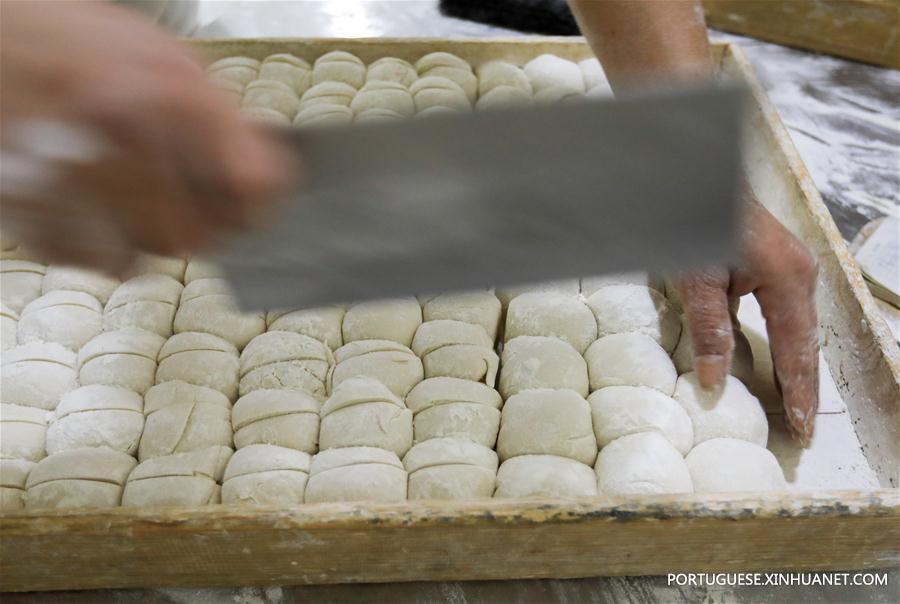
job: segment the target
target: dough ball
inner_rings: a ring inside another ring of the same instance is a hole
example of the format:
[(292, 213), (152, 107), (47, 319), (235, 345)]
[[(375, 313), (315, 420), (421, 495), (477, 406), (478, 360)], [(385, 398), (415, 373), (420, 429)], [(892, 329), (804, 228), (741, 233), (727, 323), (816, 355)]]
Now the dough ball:
[(356, 88), (341, 82), (333, 82), (330, 81), (317, 84), (308, 89), (301, 97), (300, 112), (314, 105), (335, 105), (348, 107), (356, 93)]
[(296, 95), (301, 95), (311, 86), (312, 69), (308, 62), (289, 54), (273, 54), (264, 59), (260, 67), (258, 77), (262, 80), (272, 80), (280, 82), (291, 88)]
[(592, 311), (582, 300), (580, 296), (556, 292), (528, 292), (518, 296), (510, 302), (507, 313), (504, 337), (506, 341), (522, 336), (544, 336), (558, 338), (566, 342), (582, 354), (597, 337), (597, 325)]
[(367, 67), (366, 82), (381, 81), (396, 82), (408, 88), (418, 77), (416, 70), (409, 62), (398, 58), (389, 57), (385, 57), (375, 61)]
[[(746, 384), (755, 381), (754, 361), (753, 354), (749, 341), (740, 329), (735, 329), (733, 333), (734, 337), (734, 348), (730, 373)], [(682, 328), (679, 341), (672, 355), (672, 361), (680, 375), (694, 370), (694, 353), (691, 335), (686, 315), (681, 315)]]
[(177, 257), (149, 254), (141, 254), (138, 258), (132, 270), (134, 275), (138, 276), (151, 274), (158, 275), (164, 275), (172, 278), (182, 284), (187, 263), (186, 259)]
[(424, 70), (418, 70), (419, 77), (423, 79), (436, 77), (440, 78), (444, 78), (457, 84), (463, 91), (470, 106), (475, 102), (478, 92), (478, 80), (472, 71), (470, 66), (466, 62), (465, 67), (447, 64), (443, 65), (436, 64)]
[(21, 459), (35, 462), (45, 457), (46, 453), (46, 438), (48, 418), (48, 412), (42, 409), (17, 405), (0, 403), (0, 459)]
[(414, 434), (416, 443), (434, 438), (449, 437), (467, 439), (486, 447), (493, 448), (496, 442), (500, 424), (502, 399), (497, 391), (481, 383), (450, 377), (437, 377), (423, 380), (413, 388), (406, 397), (406, 404), (414, 415)]
[(185, 269), (184, 284), (187, 285), (196, 280), (205, 279), (219, 279), (225, 277), (222, 269), (215, 263), (195, 257), (190, 259)]
[(661, 433), (683, 456), (693, 447), (693, 426), (690, 418), (681, 406), (673, 399), (652, 388), (641, 386), (610, 386), (592, 393), (588, 398), (591, 409), (594, 431), (598, 443), (601, 448), (624, 435), (654, 431)]
[(344, 342), (348, 343), (360, 340), (390, 340), (409, 347), (416, 331), (422, 322), (422, 311), (417, 298), (402, 298), (398, 299), (372, 301), (355, 304), (348, 309), (344, 317), (342, 329)]
[(471, 67), (467, 61), (451, 53), (440, 51), (427, 54), (418, 59), (415, 64), (415, 68), (420, 75), (423, 72), (438, 67), (452, 67), (471, 71)]
[(307, 105), (298, 112), (293, 122), (293, 126), (298, 127), (304, 127), (323, 126), (335, 124), (347, 124), (352, 122), (354, 118), (354, 113), (349, 107), (335, 104), (316, 103)]
[(231, 403), (225, 396), (216, 390), (179, 381), (170, 381), (155, 386), (146, 393), (144, 412), (146, 418), (138, 453), (141, 461), (151, 458), (204, 449), (215, 446), (232, 446)]
[(236, 452), (231, 457), (225, 469), (221, 492), (222, 504), (237, 503), (263, 505), (288, 505), (302, 503), (309, 472), (311, 458), (309, 454), (292, 449), (266, 444), (254, 444)]
[(237, 399), (239, 364), (238, 350), (232, 344), (214, 335), (196, 332), (184, 332), (173, 336), (166, 341), (159, 352), (156, 379), (157, 384), (170, 381), (182, 381), (219, 390), (230, 400)]
[(686, 461), (696, 493), (730, 492), (762, 492), (786, 490), (787, 486), (782, 470), (775, 456), (766, 448), (743, 440), (731, 438), (715, 438), (703, 442), (695, 447), (686, 457)]
[(659, 344), (650, 337), (644, 334), (632, 332), (607, 335), (599, 339), (590, 346), (585, 354), (590, 380), (591, 391), (611, 386), (647, 386), (671, 396), (674, 391), (677, 373), (671, 359)]
[(274, 109), (266, 107), (242, 107), (239, 112), (250, 119), (269, 124), (282, 127), (287, 127), (292, 124), (292, 120), (283, 113)]
[(507, 86), (498, 86), (481, 96), (476, 103), (476, 108), (480, 110), (501, 109), (513, 107), (526, 107), (533, 104), (533, 99), (530, 93), (518, 88)]
[(508, 459), (501, 464), (497, 473), (497, 485), (494, 498), (525, 498), (529, 497), (554, 498), (563, 498), (593, 496), (597, 496), (597, 484), (596, 477), (591, 467), (569, 458), (550, 455), (523, 455)]
[(662, 294), (665, 293), (665, 284), (661, 277), (651, 275), (645, 272), (639, 272), (618, 273), (613, 273), (590, 277), (585, 277), (581, 279), (581, 294), (586, 298), (592, 295), (601, 288), (610, 285), (637, 285), (653, 289)]
[(12, 511), (24, 509), (25, 503), (25, 493), (27, 477), (31, 470), (35, 466), (34, 462), (21, 459), (0, 459), (0, 511)]
[(737, 378), (728, 375), (723, 385), (708, 391), (701, 386), (695, 372), (689, 372), (678, 378), (673, 396), (687, 412), (693, 422), (695, 446), (705, 441), (716, 438), (733, 438), (745, 440), (765, 448), (768, 438), (768, 422), (761, 403)]
[(579, 353), (567, 343), (559, 339), (542, 336), (520, 336), (506, 343), (502, 352), (499, 390), (505, 399), (521, 391), (534, 388), (567, 389), (573, 390), (583, 397), (588, 395), (588, 375), (586, 363)]
[(173, 326), (175, 333), (190, 332), (199, 332), (210, 333), (230, 342), (239, 350), (243, 349), (251, 340), (265, 331), (266, 327), (265, 319), (263, 313), (241, 313), (237, 311), (235, 300), (225, 279), (199, 279), (191, 282), (182, 292), (180, 305), (176, 313)]
[(7, 306), (6, 304), (0, 303), (0, 341), (1, 339), (0, 348), (4, 351), (17, 345), (17, 329), (19, 317), (18, 313)]
[(355, 116), (354, 121), (357, 123), (373, 123), (394, 122), (403, 120), (406, 117), (396, 112), (388, 109), (376, 108), (372, 108), (361, 112)]
[(412, 117), (415, 113), (415, 106), (410, 92), (403, 84), (386, 81), (374, 81), (366, 84), (360, 89), (351, 101), (350, 109), (358, 114), (370, 109), (378, 108), (390, 110), (406, 117)]
[(12, 404), (51, 410), (55, 409), (62, 395), (77, 387), (76, 357), (73, 352), (56, 343), (33, 343), (18, 346), (4, 351), (0, 373), (0, 391), (5, 402)]
[(479, 80), (478, 89), (479, 98), (482, 98), (495, 89), (501, 87), (511, 88), (525, 93), (529, 99), (532, 94), (532, 85), (526, 73), (519, 67), (510, 63), (501, 61), (490, 61), (479, 66), (477, 71)]
[(218, 90), (229, 104), (234, 107), (239, 107), (241, 106), (245, 85), (239, 82), (232, 80), (217, 78), (211, 79), (212, 85)]
[(405, 468), (408, 473), (408, 496), (409, 500), (420, 499), (433, 499), (437, 500), (489, 498), (493, 495), (498, 464), (497, 454), (489, 448), (467, 440), (452, 438), (437, 438), (420, 443), (410, 449), (403, 460)]
[(103, 323), (104, 332), (130, 327), (144, 329), (165, 337), (172, 335), (174, 317), (184, 285), (169, 276), (158, 274), (146, 274), (131, 279), (121, 284), (110, 297), (104, 310)]
[(319, 441), (321, 450), (343, 447), (365, 446), (382, 448), (402, 456), (411, 447), (413, 438), (413, 427), (412, 414), (401, 399), (396, 396), (378, 380), (367, 377), (358, 377), (344, 381), (335, 388), (331, 396), (321, 408), (321, 423)]
[(497, 445), (497, 451), (501, 460), (521, 455), (544, 454), (571, 458), (589, 465), (593, 463), (597, 455), (597, 445), (591, 422), (591, 408), (587, 401), (576, 392), (569, 390), (531, 389), (516, 394), (507, 399), (502, 411), (501, 425)]
[(370, 501), (385, 502), (405, 501), (407, 493), (407, 474), (400, 460), (395, 453), (381, 449), (369, 447), (349, 447), (326, 450), (316, 455), (311, 462), (305, 497), (305, 503)]
[(143, 401), (140, 395), (124, 388), (102, 385), (87, 385), (74, 390), (63, 396), (55, 412), (55, 418), (48, 428), (46, 446), (48, 454), (86, 447), (104, 447), (132, 455), (136, 453), (144, 426)]
[(607, 84), (605, 85), (599, 85), (592, 88), (587, 91), (584, 96), (587, 99), (613, 99), (615, 96), (610, 86)]
[(344, 306), (331, 306), (309, 309), (270, 311), (266, 317), (268, 331), (288, 331), (311, 337), (324, 343), (332, 350), (336, 350), (343, 345), (342, 326), (345, 310)]
[(579, 69), (581, 70), (586, 90), (590, 91), (599, 86), (609, 89), (609, 83), (604, 71), (598, 59), (594, 58), (591, 58), (580, 61), (578, 64)]
[(424, 379), (424, 370), (421, 360), (407, 347), (389, 340), (364, 340), (346, 344), (335, 352), (336, 364), (332, 376), (332, 389), (337, 388), (343, 381), (356, 377), (369, 377), (377, 379), (389, 388), (397, 397), (404, 398), (414, 386)]
[(279, 389), (258, 389), (240, 398), (233, 407), (231, 415), (235, 446), (239, 449), (258, 444), (275, 445), (309, 453), (317, 452), (320, 419), (319, 415), (321, 404), (313, 397), (303, 392)]
[(573, 295), (578, 295), (580, 291), (580, 283), (578, 279), (566, 279), (537, 283), (500, 287), (496, 289), (496, 295), (502, 304), (503, 308), (507, 308), (509, 304), (513, 299), (522, 294), (532, 292), (552, 292), (563, 293)]
[(549, 87), (536, 92), (533, 97), (534, 103), (540, 105), (550, 105), (562, 103), (567, 103), (583, 99), (584, 94), (580, 92), (561, 87)]
[(452, 320), (438, 320), (424, 323), (418, 328), (412, 343), (412, 350), (422, 359), (425, 378), (447, 376), (483, 382), (490, 387), (494, 386), (499, 363), (499, 359), (493, 348), (493, 341), (481, 326)]
[(260, 61), (247, 57), (227, 57), (214, 62), (207, 67), (207, 74), (213, 79), (223, 79), (235, 81), (245, 86), (258, 77), (260, 66)]
[(286, 389), (304, 391), (319, 400), (325, 399), (327, 378), (334, 361), (331, 351), (325, 344), (311, 337), (287, 331), (269, 331), (253, 339), (244, 350), (241, 356), (240, 371), (240, 394), (243, 396), (257, 389)]
[(594, 313), (597, 320), (599, 337), (612, 334), (636, 332), (649, 336), (659, 343), (667, 353), (672, 353), (679, 338), (681, 326), (677, 313), (668, 305), (664, 296), (655, 290), (643, 286), (622, 284), (605, 286), (599, 289), (587, 299), (587, 303)]
[(17, 335), (19, 343), (45, 342), (58, 343), (76, 352), (88, 341), (100, 333), (102, 325), (102, 308), (98, 300), (89, 294), (81, 292), (65, 290), (56, 290), (43, 295), (26, 305), (20, 316), (17, 328)]
[(598, 479), (598, 489), (601, 494), (617, 496), (627, 495), (693, 493), (693, 488), (690, 474), (682, 456), (664, 436), (657, 432), (641, 432), (620, 437), (602, 448), (598, 456), (595, 468)]
[(126, 388), (141, 394), (145, 393), (154, 383), (157, 369), (157, 357), (166, 340), (157, 334), (140, 329), (128, 328), (104, 333), (95, 337), (81, 348), (78, 355), (79, 381), (82, 385), (101, 384)]
[(127, 480), (121, 502), (123, 507), (182, 506), (197, 506), (219, 503), (221, 499), (221, 483), (226, 466), (233, 453), (231, 448), (223, 446), (214, 446), (209, 448), (143, 460), (133, 470)]
[(447, 320), (453, 320), (482, 326), (492, 341), (496, 340), (502, 309), (500, 301), (491, 291), (485, 290), (467, 292), (449, 293), (429, 296), (422, 300), (423, 316), (424, 321)]
[(264, 108), (273, 110), (283, 114), (289, 119), (293, 119), (299, 109), (300, 99), (295, 91), (290, 86), (279, 81), (258, 79), (247, 85), (244, 92), (242, 103), (242, 108)]
[(42, 283), (47, 267), (41, 264), (25, 260), (0, 259), (0, 296), (7, 307), (16, 312), (21, 312), (27, 304), (41, 295)]
[(455, 82), (445, 77), (423, 77), (415, 82), (410, 87), (410, 92), (413, 97), (417, 112), (420, 114), (428, 109), (436, 107), (446, 107), (453, 110), (462, 111), (467, 111), (471, 109), (472, 105), (463, 88)]
[(544, 54), (526, 63), (523, 70), (529, 79), (536, 95), (547, 89), (560, 89), (566, 91), (582, 94), (586, 91), (582, 71), (576, 63), (553, 55)]
[(314, 64), (312, 74), (312, 83), (316, 85), (325, 82), (341, 82), (349, 85), (358, 90), (365, 81), (367, 69), (365, 65), (359, 58), (352, 54), (344, 51), (331, 51), (319, 57)]
[(73, 267), (55, 266), (48, 266), (42, 282), (42, 291), (44, 295), (57, 290), (68, 290), (87, 293), (97, 299), (101, 304), (105, 304), (120, 283), (119, 280), (101, 273)]
[(438, 105), (437, 105), (424, 108), (416, 114), (416, 118), (426, 118), (430, 116), (453, 114), (458, 113), (461, 109)]
[(114, 507), (120, 505), (124, 483), (137, 462), (132, 457), (124, 453), (105, 448), (82, 448), (57, 453), (44, 458), (31, 469), (26, 482), (25, 508), (79, 508)]

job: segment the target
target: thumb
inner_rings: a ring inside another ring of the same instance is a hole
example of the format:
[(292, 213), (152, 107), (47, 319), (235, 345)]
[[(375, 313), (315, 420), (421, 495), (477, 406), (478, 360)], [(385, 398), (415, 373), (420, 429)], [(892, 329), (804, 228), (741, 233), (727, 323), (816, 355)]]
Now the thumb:
[(701, 385), (705, 388), (710, 388), (723, 382), (730, 369), (734, 345), (734, 340), (728, 296), (729, 274), (725, 269), (712, 269), (679, 276), (677, 283), (692, 340), (694, 355), (694, 366)]

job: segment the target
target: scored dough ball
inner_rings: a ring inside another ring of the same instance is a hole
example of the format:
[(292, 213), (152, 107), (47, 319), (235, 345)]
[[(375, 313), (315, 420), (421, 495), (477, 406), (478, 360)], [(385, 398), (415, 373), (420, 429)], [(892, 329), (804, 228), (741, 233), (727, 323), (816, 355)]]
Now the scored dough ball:
[(221, 494), (222, 503), (237, 503), (263, 505), (286, 505), (302, 503), (309, 472), (311, 459), (309, 454), (288, 448), (264, 444), (255, 444), (235, 452), (230, 458), (224, 472)]
[(361, 376), (374, 378), (386, 385), (397, 397), (404, 398), (414, 386), (424, 379), (424, 370), (421, 360), (407, 347), (389, 340), (362, 340), (346, 344), (335, 352), (336, 363), (332, 375), (332, 390), (348, 379)]
[(587, 299), (587, 303), (594, 313), (598, 324), (598, 337), (612, 334), (636, 332), (649, 336), (659, 343), (667, 353), (671, 353), (676, 346), (680, 333), (681, 325), (678, 315), (668, 304), (664, 296), (655, 290), (643, 286), (622, 284), (601, 287)]
[(364, 63), (357, 57), (349, 52), (341, 51), (331, 51), (319, 57), (314, 64), (312, 74), (312, 83), (316, 85), (325, 82), (339, 82), (347, 84), (356, 89), (360, 88), (365, 81), (367, 69)]
[(220, 502), (221, 483), (225, 468), (233, 453), (231, 448), (224, 446), (214, 446), (209, 448), (183, 453), (178, 453), (141, 461), (130, 474), (126, 483), (122, 497), (122, 507), (177, 506), (197, 506), (211, 504)]
[(620, 437), (602, 448), (597, 458), (595, 469), (597, 475), (599, 492), (604, 495), (617, 495), (672, 494), (693, 492), (691, 477), (683, 457), (664, 436), (657, 432), (641, 432)]
[(396, 82), (408, 88), (418, 77), (416, 70), (409, 62), (398, 58), (388, 57), (384, 57), (375, 61), (367, 67), (366, 82), (381, 81)]
[(288, 86), (298, 95), (302, 95), (311, 85), (311, 67), (308, 62), (289, 54), (280, 53), (268, 56), (262, 61), (258, 76), (260, 80), (271, 80), (278, 81)]
[(481, 326), (452, 320), (437, 320), (423, 323), (417, 330), (412, 343), (412, 349), (422, 360), (426, 378), (445, 376), (483, 382), (490, 387), (494, 386), (499, 363), (499, 359), (493, 348), (493, 341)]
[(242, 108), (267, 108), (283, 114), (289, 119), (293, 119), (299, 109), (300, 99), (295, 91), (288, 85), (279, 81), (258, 79), (247, 85), (243, 95)]
[(403, 84), (386, 81), (374, 81), (366, 84), (360, 89), (351, 101), (350, 108), (357, 114), (373, 108), (379, 108), (393, 111), (405, 117), (412, 117), (415, 113), (415, 106), (410, 92)]
[(155, 386), (148, 391), (145, 397), (144, 413), (146, 417), (143, 434), (140, 440), (138, 454), (139, 460), (208, 448), (214, 446), (232, 446), (231, 403), (222, 393), (207, 387), (199, 386), (180, 381), (170, 381)]
[(591, 408), (587, 401), (576, 392), (569, 390), (531, 389), (516, 394), (507, 399), (502, 411), (501, 425), (497, 445), (497, 451), (501, 460), (521, 455), (534, 454), (545, 454), (571, 458), (589, 465), (593, 464), (597, 454), (597, 444), (591, 423)]
[(0, 296), (7, 307), (16, 312), (21, 312), (27, 304), (41, 295), (42, 283), (47, 267), (41, 264), (25, 260), (4, 259), (0, 261)]
[(240, 391), (241, 397), (257, 389), (287, 389), (304, 391), (319, 400), (325, 399), (327, 378), (334, 361), (331, 351), (324, 343), (311, 337), (292, 332), (282, 331), (270, 331), (254, 338), (243, 351), (240, 362)]
[(398, 456), (393, 452), (371, 447), (350, 447), (326, 450), (314, 456), (310, 465), (310, 472), (304, 499), (306, 503), (369, 501), (390, 502), (404, 501), (407, 495), (407, 474)]
[(266, 107), (242, 107), (239, 112), (248, 118), (265, 123), (283, 127), (290, 126), (293, 121), (283, 113)]
[(730, 438), (714, 438), (697, 445), (685, 458), (693, 483), (695, 492), (700, 493), (727, 492), (777, 491), (787, 489), (783, 472), (775, 456), (766, 448), (743, 440)]
[(34, 342), (51, 342), (60, 344), (76, 352), (88, 341), (100, 333), (102, 326), (102, 308), (98, 300), (89, 294), (81, 292), (65, 290), (56, 290), (43, 295), (29, 303), (23, 310), (20, 316), (17, 328), (18, 341), (23, 344)]
[(157, 357), (166, 340), (157, 334), (140, 329), (129, 328), (104, 333), (97, 336), (82, 347), (78, 355), (79, 381), (81, 385), (100, 384), (123, 387), (142, 394), (154, 384), (157, 367)]
[(353, 87), (341, 82), (331, 82), (330, 81), (314, 85), (301, 96), (300, 112), (314, 105), (335, 105), (348, 107), (356, 93), (356, 89)]
[(354, 113), (349, 107), (341, 105), (320, 103), (316, 104), (307, 105), (298, 112), (293, 122), (293, 126), (297, 127), (310, 126), (320, 126), (332, 124), (344, 124), (351, 123), (354, 118)]
[(187, 285), (196, 280), (205, 279), (210, 279), (223, 278), (224, 274), (220, 266), (212, 262), (199, 258), (195, 257), (190, 259), (185, 269), (184, 284)]
[(270, 311), (266, 317), (268, 331), (289, 331), (314, 338), (326, 344), (333, 352), (343, 345), (342, 328), (343, 319), (346, 309), (342, 306), (330, 306), (308, 309)]
[(491, 291), (485, 290), (467, 292), (449, 293), (423, 297), (422, 302), (424, 321), (447, 320), (459, 321), (482, 326), (492, 341), (496, 340), (502, 309), (500, 301)]
[(38, 462), (29, 473), (26, 484), (25, 508), (86, 508), (119, 506), (122, 499), (123, 485), (136, 464), (134, 458), (124, 453), (106, 448), (82, 448), (53, 454)]
[(343, 320), (342, 330), (344, 343), (349, 343), (360, 340), (390, 340), (408, 347), (412, 342), (415, 333), (422, 322), (422, 311), (417, 298), (403, 298), (399, 299), (371, 301), (353, 305), (347, 311)]
[[(734, 339), (734, 347), (730, 373), (745, 383), (753, 383), (755, 376), (753, 353), (749, 341), (740, 329), (735, 329), (733, 333)], [(694, 353), (691, 335), (686, 315), (681, 316), (682, 327), (679, 341), (672, 355), (672, 361), (680, 375), (694, 370)]]
[(373, 108), (362, 111), (353, 118), (356, 123), (377, 123), (401, 121), (406, 118), (404, 116), (392, 110), (379, 108)]
[(167, 340), (160, 350), (156, 375), (156, 384), (171, 381), (183, 381), (191, 384), (212, 388), (221, 392), (230, 400), (236, 400), (238, 388), (239, 359), (238, 352), (234, 345), (214, 335), (196, 332), (184, 332), (173, 336)]
[(590, 405), (595, 436), (600, 447), (605, 446), (614, 440), (629, 434), (653, 431), (661, 433), (683, 456), (693, 447), (693, 426), (690, 418), (681, 406), (673, 399), (652, 388), (640, 386), (609, 386), (593, 393), (587, 398)]
[(172, 278), (182, 284), (187, 263), (184, 258), (150, 254), (141, 254), (138, 258), (132, 270), (134, 275), (164, 275)]
[(0, 511), (22, 510), (25, 505), (25, 493), (27, 478), (31, 470), (36, 464), (33, 462), (22, 459), (0, 459)]
[(555, 292), (528, 292), (518, 296), (510, 302), (507, 313), (504, 337), (506, 341), (522, 336), (539, 336), (556, 337), (568, 343), (582, 354), (597, 337), (597, 325), (592, 311), (579, 296)]
[(453, 437), (467, 439), (489, 448), (493, 448), (496, 442), (500, 424), (502, 399), (497, 391), (481, 383), (449, 377), (437, 377), (424, 380), (415, 386), (406, 397), (406, 405), (414, 413), (414, 434), (416, 442), (442, 437)]
[(260, 66), (260, 61), (247, 57), (227, 57), (214, 62), (207, 67), (207, 73), (209, 77), (215, 80), (223, 79), (237, 82), (245, 86), (258, 77)]
[(530, 93), (518, 88), (507, 86), (499, 86), (482, 95), (476, 103), (476, 108), (480, 110), (515, 107), (526, 107), (533, 104), (533, 99)]
[(409, 500), (420, 499), (440, 499), (438, 500), (488, 498), (493, 495), (498, 464), (497, 454), (489, 448), (467, 440), (452, 438), (437, 438), (420, 443), (410, 449), (402, 461), (408, 474), (408, 496)]
[(599, 88), (606, 94), (612, 97), (612, 92), (610, 85), (603, 69), (598, 59), (594, 58), (581, 60), (578, 64), (579, 69), (581, 70), (586, 90), (593, 91)]
[(509, 88), (523, 92), (530, 98), (533, 91), (529, 78), (521, 68), (508, 62), (498, 61), (490, 61), (479, 66), (477, 70), (479, 82), (477, 88), (480, 99), (495, 89), (502, 87)]
[(671, 359), (662, 347), (649, 336), (638, 333), (620, 333), (603, 336), (592, 344), (585, 353), (592, 391), (611, 386), (645, 386), (653, 388), (671, 396), (674, 391), (677, 373)]
[(4, 402), (11, 404), (50, 410), (55, 409), (62, 395), (77, 387), (76, 354), (56, 343), (33, 343), (18, 346), (4, 351), (0, 373), (0, 390)]
[(436, 107), (445, 107), (452, 110), (463, 111), (471, 110), (472, 105), (464, 90), (455, 82), (444, 77), (424, 77), (414, 82), (410, 87), (410, 92), (413, 97), (417, 113), (421, 114), (426, 110)]
[(18, 313), (10, 308), (4, 303), (0, 303), (0, 350), (5, 350), (17, 346), (17, 329), (19, 317)]
[(345, 380), (335, 388), (331, 396), (321, 408), (320, 450), (343, 447), (362, 446), (378, 447), (395, 453), (400, 457), (411, 447), (413, 438), (413, 425), (412, 414), (403, 402), (378, 380), (367, 377), (359, 377)]
[(104, 332), (131, 327), (144, 329), (165, 337), (172, 335), (174, 317), (184, 285), (169, 276), (158, 274), (146, 274), (131, 279), (121, 284), (110, 297), (104, 310), (103, 323)]
[(590, 277), (585, 277), (581, 279), (581, 294), (585, 297), (589, 297), (601, 288), (610, 285), (637, 285), (651, 288), (662, 294), (665, 293), (665, 285), (662, 278), (645, 272), (637, 272), (617, 273), (613, 273)]
[(48, 266), (42, 282), (42, 293), (46, 294), (58, 290), (67, 290), (87, 293), (98, 300), (101, 304), (105, 304), (120, 283), (119, 280), (101, 273), (73, 267), (55, 266)]
[(140, 395), (124, 388), (102, 385), (89, 385), (76, 389), (63, 396), (55, 412), (55, 418), (48, 428), (46, 446), (48, 454), (86, 447), (105, 447), (132, 455), (136, 453), (144, 426), (143, 401)]
[(541, 336), (520, 336), (506, 343), (502, 352), (499, 390), (505, 399), (521, 391), (534, 388), (567, 389), (573, 390), (583, 397), (587, 396), (589, 388), (587, 365), (581, 355), (571, 345), (557, 338)]
[(507, 308), (512, 300), (520, 295), (531, 292), (550, 292), (563, 293), (573, 295), (578, 295), (580, 291), (580, 283), (578, 279), (566, 279), (559, 280), (501, 287), (496, 289), (496, 295), (502, 304), (503, 308)]
[(240, 398), (233, 407), (231, 415), (235, 446), (239, 449), (256, 444), (276, 445), (309, 453), (317, 452), (320, 419), (319, 415), (321, 404), (311, 396), (299, 391), (267, 389), (258, 389)]
[(508, 459), (501, 464), (497, 473), (497, 485), (494, 497), (501, 498), (551, 497), (558, 498), (597, 496), (597, 481), (593, 470), (589, 466), (569, 458), (550, 455), (523, 455)]
[(32, 461), (38, 461), (46, 456), (46, 438), (48, 418), (48, 412), (42, 409), (17, 405), (0, 403), (0, 459), (22, 459)]
[(527, 75), (536, 95), (547, 89), (559, 89), (565, 91), (583, 94), (586, 90), (583, 76), (580, 68), (576, 63), (553, 55), (543, 54), (527, 63), (522, 70)]
[(435, 77), (441, 77), (452, 81), (459, 85), (467, 97), (469, 104), (474, 103), (478, 93), (478, 79), (474, 74), (470, 65), (461, 58), (446, 52), (435, 52), (424, 56), (416, 62), (416, 69), (420, 78)]
[(742, 439), (765, 448), (768, 438), (768, 422), (761, 403), (738, 379), (730, 375), (726, 376), (724, 384), (709, 390), (702, 388), (695, 372), (689, 372), (678, 378), (673, 396), (687, 412), (693, 423), (695, 445), (714, 438), (731, 438)]
[(241, 313), (237, 311), (233, 296), (225, 279), (201, 279), (193, 281), (184, 288), (181, 297), (181, 302), (174, 319), (174, 333), (189, 332), (199, 332), (210, 333), (232, 343), (240, 350), (251, 340), (265, 331), (266, 327), (264, 315), (260, 313)]

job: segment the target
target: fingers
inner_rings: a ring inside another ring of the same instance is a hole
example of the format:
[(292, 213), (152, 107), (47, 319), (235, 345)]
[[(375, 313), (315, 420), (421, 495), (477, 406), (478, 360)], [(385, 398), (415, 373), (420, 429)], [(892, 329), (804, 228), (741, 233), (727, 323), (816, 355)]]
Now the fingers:
[(712, 269), (683, 275), (678, 278), (678, 285), (684, 310), (686, 314), (694, 351), (694, 366), (701, 385), (705, 388), (711, 388), (721, 383), (730, 370), (734, 345), (734, 337), (728, 298), (729, 280), (728, 272), (723, 269)]

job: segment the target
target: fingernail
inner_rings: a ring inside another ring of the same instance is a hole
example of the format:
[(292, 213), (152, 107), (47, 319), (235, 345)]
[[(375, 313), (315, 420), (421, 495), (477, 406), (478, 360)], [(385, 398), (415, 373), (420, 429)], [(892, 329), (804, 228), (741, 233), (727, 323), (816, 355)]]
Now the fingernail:
[(728, 370), (726, 357), (723, 355), (714, 355), (699, 355), (695, 360), (695, 367), (701, 386), (708, 389), (717, 386), (723, 382)]

